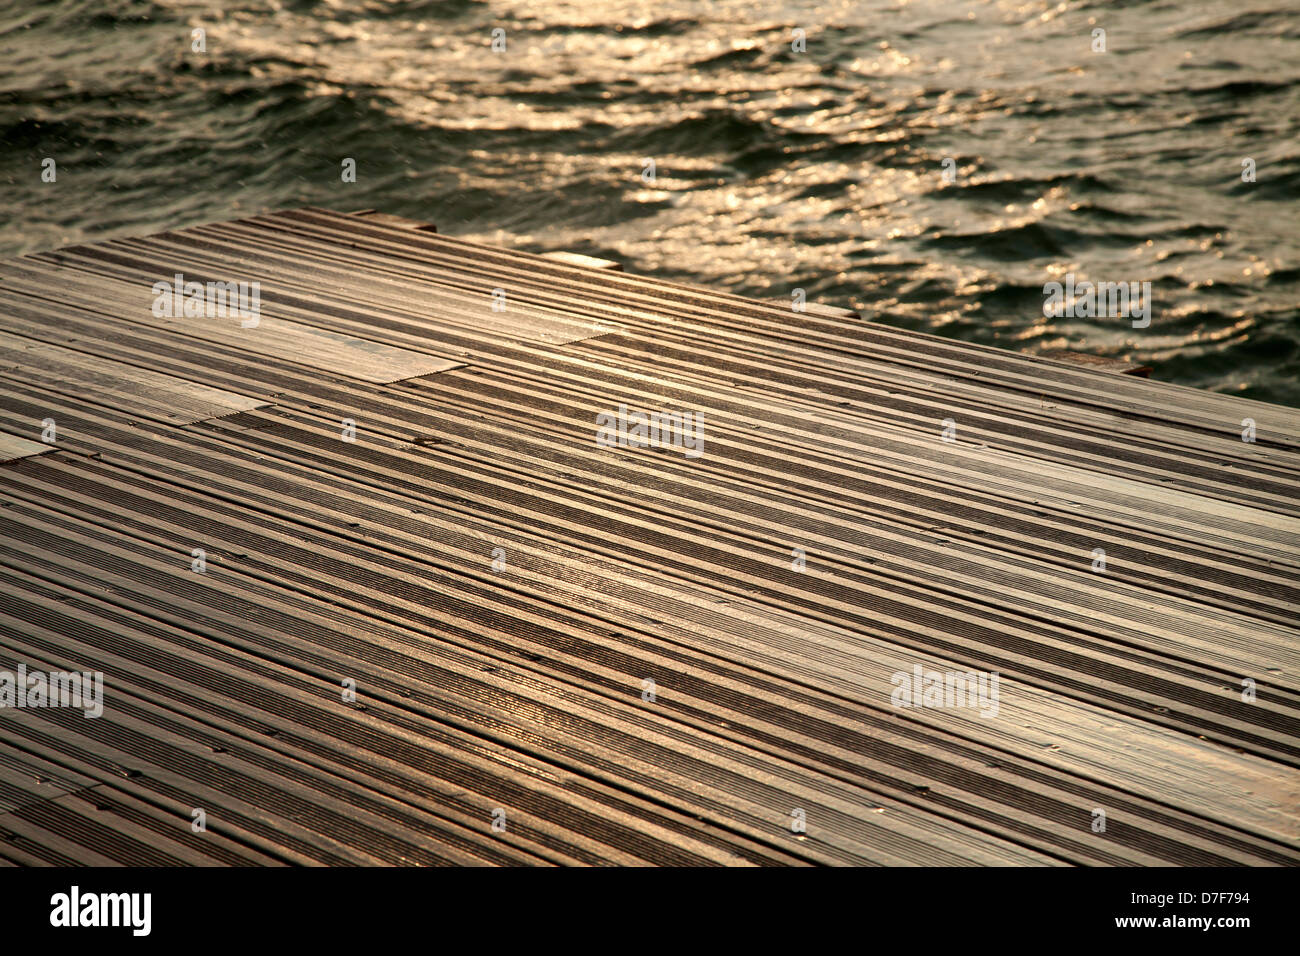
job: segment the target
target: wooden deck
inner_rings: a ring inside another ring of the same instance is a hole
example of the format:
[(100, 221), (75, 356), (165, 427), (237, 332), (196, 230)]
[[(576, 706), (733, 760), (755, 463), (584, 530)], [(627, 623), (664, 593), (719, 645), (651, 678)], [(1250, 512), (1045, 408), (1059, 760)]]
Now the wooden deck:
[[(1300, 851), (1300, 412), (889, 328), (826, 307), (804, 311), (627, 274), (596, 262), (529, 255), (448, 238), (399, 218), (305, 209), (6, 260), (0, 273), (0, 669), (102, 671), (103, 716), (62, 708), (0, 709), (0, 861), (19, 864), (1297, 864)], [(260, 321), (154, 315), (152, 285), (185, 279), (260, 282)], [(597, 446), (597, 416), (620, 409), (701, 414), (703, 450)], [(895, 675), (997, 671), (997, 709), (894, 706)]]

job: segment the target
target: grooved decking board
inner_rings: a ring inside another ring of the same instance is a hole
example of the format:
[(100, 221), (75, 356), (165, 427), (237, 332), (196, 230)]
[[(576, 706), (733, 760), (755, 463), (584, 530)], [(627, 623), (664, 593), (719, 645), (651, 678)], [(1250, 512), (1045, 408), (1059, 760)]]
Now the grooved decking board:
[[(436, 287), (411, 291), (408, 286), (403, 304), (414, 314), (425, 316), (453, 305), (459, 307), (465, 326), (504, 339), (563, 345), (618, 329), (617, 324), (586, 321), (553, 309), (539, 308), (496, 286), (471, 289)], [(55, 274), (75, 283), (67, 269), (77, 269), (120, 278), (127, 281), (113, 286), (125, 297), (134, 294), (128, 282), (146, 283), (164, 261), (188, 268), (202, 268), (205, 273), (242, 278), (253, 275), (243, 257), (220, 255), (221, 244), (206, 243), (199, 258), (190, 248), (167, 241), (170, 235), (154, 240), (124, 240), (102, 249), (76, 247), (49, 254), (39, 261), (54, 264)], [(292, 314), (297, 321), (315, 324), (323, 313), (338, 313), (337, 297), (321, 289), (337, 289), (356, 275), (344, 260), (329, 268), (316, 268), (304, 275), (281, 272), (262, 272), (262, 312)], [(383, 277), (373, 277), (370, 289), (356, 289), (354, 306), (363, 309), (384, 286)], [(259, 257), (262, 268), (288, 261), (267, 253)], [(421, 371), (412, 371), (402, 377), (440, 370), (432, 367)], [(438, 347), (436, 336), (425, 344)], [(391, 381), (357, 375), (371, 381)]]
[(251, 397), (90, 355), (70, 349), (38, 342), (0, 331), (0, 377), (35, 383), (60, 393), (84, 397), (93, 402), (121, 408), (146, 417), (177, 424), (187, 424), (204, 419), (260, 407), (266, 403)]
[(1062, 363), (868, 323), (837, 321), (804, 313), (796, 322), (790, 310), (755, 300), (683, 286), (651, 278), (564, 267), (539, 256), (492, 248), (446, 237), (384, 229), (346, 215), (306, 208), (245, 221), (269, 232), (305, 237), (325, 247), (325, 254), (357, 256), (368, 251), (388, 261), (379, 271), (418, 275), (440, 263), (449, 279), (465, 280), (478, 275), (508, 279), (522, 288), (549, 290), (538, 297), (572, 309), (636, 316), (661, 322), (666, 313), (688, 315), (719, 338), (748, 335), (765, 342), (826, 348), (825, 358), (840, 354), (883, 360), (896, 370), (936, 369), (960, 379), (983, 379), (1012, 396), (1026, 394), (1076, 400), (1086, 406), (1122, 411), (1137, 418), (1237, 435), (1239, 412), (1252, 412), (1268, 434), (1263, 440), (1300, 446), (1300, 422), (1291, 410), (1182, 387), (1130, 378), (1116, 381)]
[(45, 443), (37, 442), (15, 435), (0, 431), (0, 463), (12, 461), (17, 459), (45, 453), (54, 450), (54, 446)]
[(41, 287), (48, 281), (62, 285), (61, 301), (77, 303), (124, 321), (145, 325), (179, 336), (213, 342), (244, 353), (251, 361), (263, 356), (281, 359), (300, 365), (369, 382), (384, 383), (458, 367), (458, 363), (447, 358), (394, 347), (365, 338), (339, 333), (313, 324), (310, 313), (293, 315), (301, 321), (287, 321), (276, 316), (271, 303), (272, 289), (265, 289), (257, 325), (243, 328), (238, 319), (210, 317), (163, 318), (154, 316), (149, 307), (152, 300), (143, 296), (152, 273), (142, 272), (136, 280), (99, 278), (93, 281), (78, 281), (74, 271), (62, 267), (42, 268), (33, 264), (10, 274), (5, 284), (14, 291), (31, 293), (35, 299), (48, 299), (48, 292)]
[[(1300, 417), (1294, 411), (886, 328), (829, 306), (803, 311), (568, 261), (477, 245), (388, 218), (304, 209), (0, 261), (0, 329), (23, 347), (259, 398), (265, 404), (176, 428), (160, 395), (139, 384), (134, 405), (42, 374), (0, 374), (0, 434), (23, 435), (47, 416), (60, 422), (59, 454), (10, 460), (0, 472), (0, 661), (103, 671), (106, 714), (95, 721), (63, 710), (0, 711), (0, 864), (411, 865), (1297, 865), (1300, 857)], [(260, 350), (249, 329), (211, 330), (151, 316), (143, 292), (173, 273), (262, 284), (262, 325), (296, 336), (291, 347)], [(705, 452), (598, 447), (595, 417), (619, 407), (701, 413)], [(1000, 672), (999, 710), (895, 707), (894, 676), (914, 669)], [(192, 809), (206, 810), (208, 835), (190, 831)], [(1242, 419), (1256, 421), (1258, 442), (1240, 441)], [(1092, 832), (1094, 809), (1107, 810), (1107, 831)]]

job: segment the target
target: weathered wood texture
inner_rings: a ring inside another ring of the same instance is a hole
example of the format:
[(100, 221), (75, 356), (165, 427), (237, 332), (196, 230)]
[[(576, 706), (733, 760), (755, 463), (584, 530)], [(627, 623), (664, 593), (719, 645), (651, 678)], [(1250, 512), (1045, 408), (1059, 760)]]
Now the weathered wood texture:
[[(1300, 860), (1300, 416), (1295, 411), (884, 327), (836, 309), (788, 307), (449, 238), (389, 217), (307, 209), (10, 259), (0, 269), (0, 667), (104, 672), (104, 715), (92, 719), (73, 709), (0, 709), (0, 862), (167, 864), (1294, 864)], [(154, 316), (150, 287), (179, 273), (202, 282), (260, 282), (260, 322)], [(620, 408), (700, 414), (703, 449), (598, 447), (597, 416)], [(895, 707), (896, 673), (998, 672), (997, 716), (973, 707)]]

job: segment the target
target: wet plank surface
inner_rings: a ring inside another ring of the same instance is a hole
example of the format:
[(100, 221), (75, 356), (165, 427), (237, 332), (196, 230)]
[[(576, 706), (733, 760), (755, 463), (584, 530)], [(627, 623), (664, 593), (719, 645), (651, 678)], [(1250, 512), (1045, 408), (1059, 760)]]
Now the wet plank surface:
[[(305, 209), (0, 261), (0, 344), (20, 358), (0, 364), (0, 434), (23, 455), (0, 464), (0, 671), (103, 673), (102, 715), (71, 707), (0, 707), (0, 864), (108, 864), (1295, 865), (1300, 859), (1300, 416), (1295, 411), (888, 328), (832, 308), (791, 309), (585, 264), (472, 244), (386, 217)], [(259, 282), (260, 322), (153, 315), (149, 288), (179, 272), (200, 282)], [(597, 429), (621, 412), (698, 415), (685, 443), (600, 445)], [(900, 706), (897, 688), (950, 674), (973, 675), (985, 695)]]

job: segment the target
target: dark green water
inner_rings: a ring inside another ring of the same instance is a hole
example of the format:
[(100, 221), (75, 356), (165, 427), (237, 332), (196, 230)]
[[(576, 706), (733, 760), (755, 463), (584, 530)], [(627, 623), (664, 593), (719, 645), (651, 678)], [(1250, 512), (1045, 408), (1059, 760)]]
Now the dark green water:
[[(1294, 0), (1218, 2), (623, 2), (174, 2), (0, 2), (0, 255), (311, 204), (343, 209), (368, 207), (435, 222), (446, 233), (537, 250), (579, 250), (625, 261), (629, 269), (767, 297), (805, 288), (810, 299), (855, 306), (877, 321), (1030, 352), (1066, 347), (1154, 363), (1157, 378), (1300, 406), (1300, 20)], [(1043, 318), (1044, 283), (1068, 273), (1094, 281), (1152, 283), (1151, 326), (1141, 330), (1121, 318)], [(357, 182), (341, 182), (340, 162), (356, 159)], [(57, 182), (41, 182), (43, 159), (56, 160)], [(206, 30), (206, 53), (193, 52), (191, 30)], [(505, 30), (505, 52), (490, 48), (493, 28)], [(1254, 160), (1257, 182), (1242, 182), (1244, 159)], [(1106, 53), (1092, 51), (1096, 28), (1106, 30)], [(806, 52), (792, 50), (795, 29), (806, 31)], [(654, 182), (642, 179), (647, 158), (655, 162)]]

